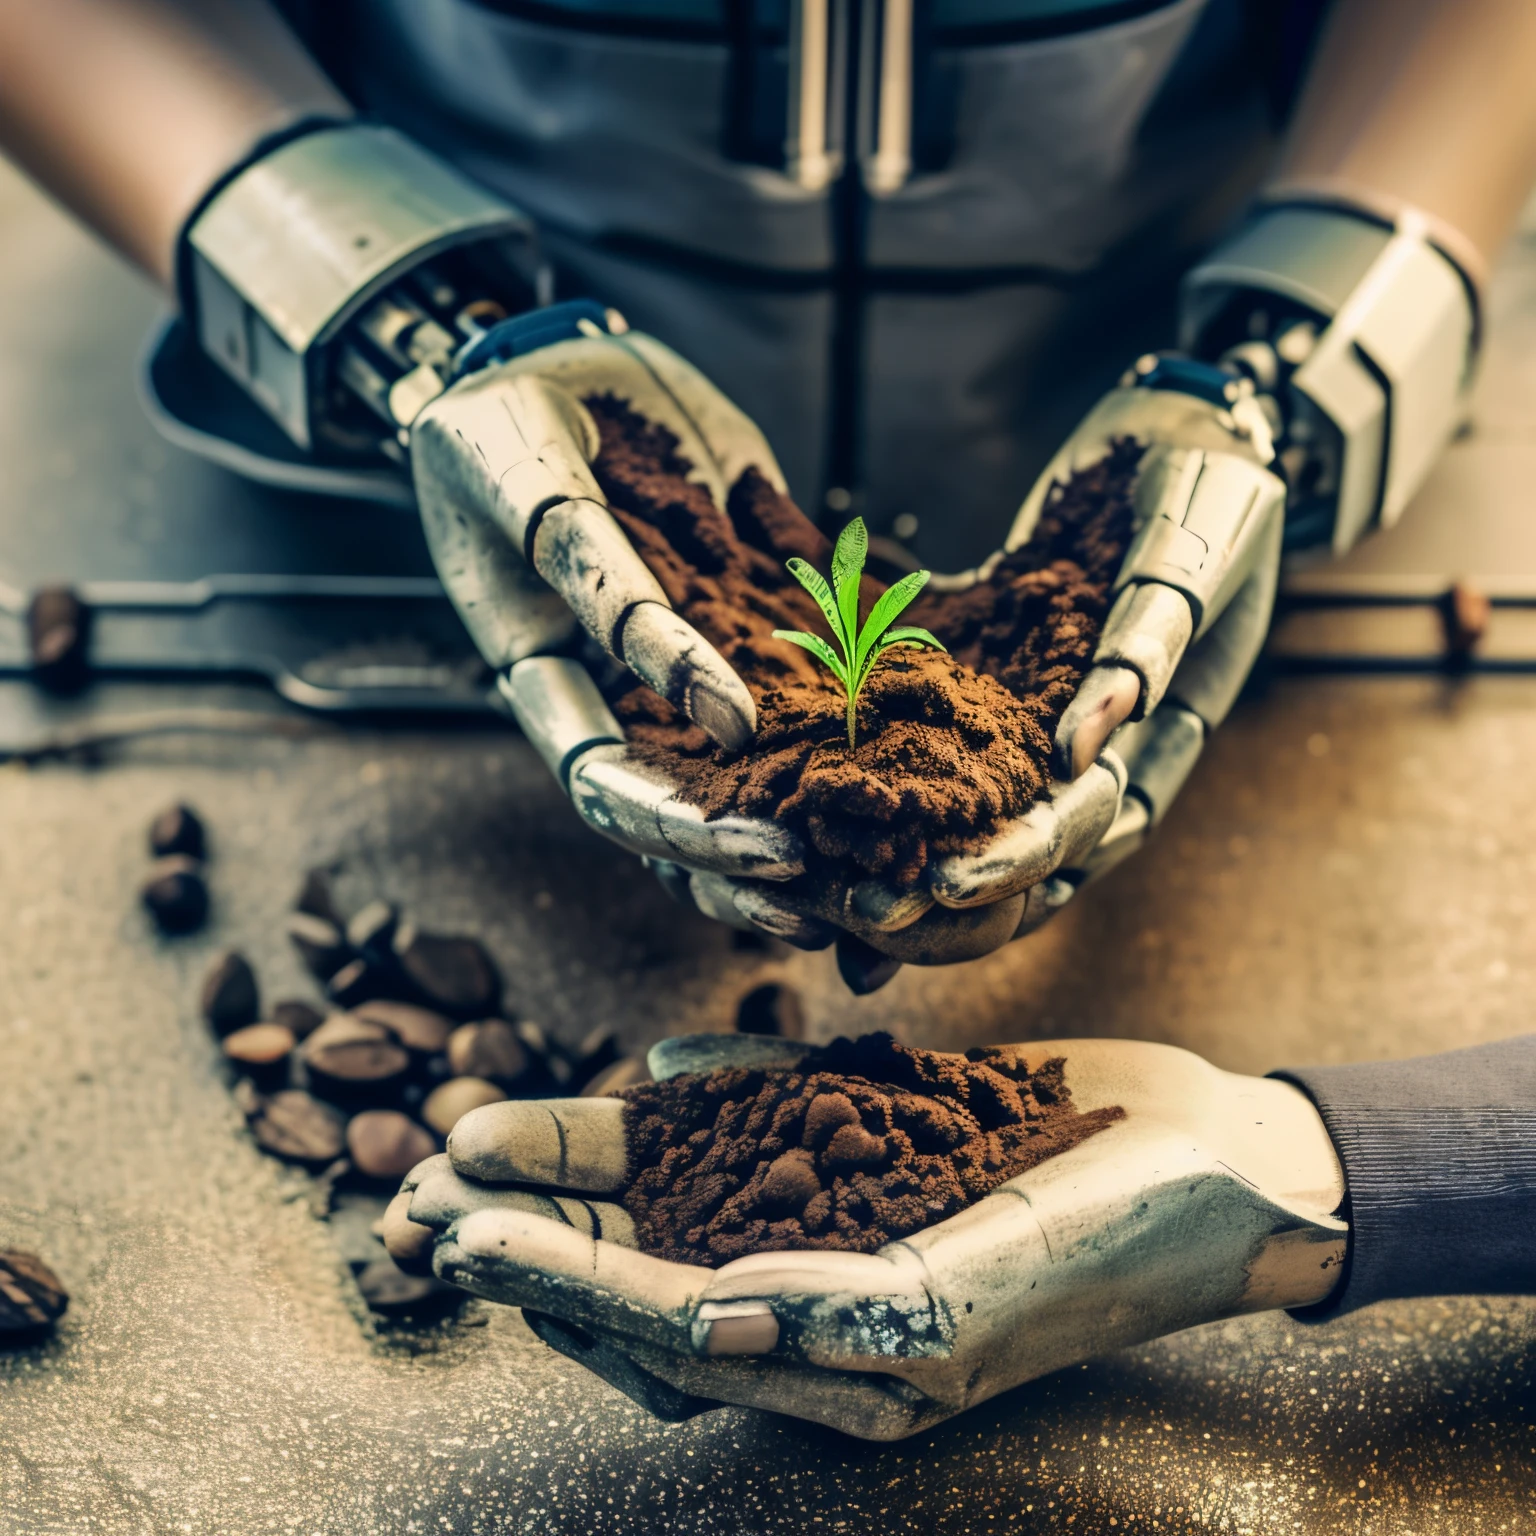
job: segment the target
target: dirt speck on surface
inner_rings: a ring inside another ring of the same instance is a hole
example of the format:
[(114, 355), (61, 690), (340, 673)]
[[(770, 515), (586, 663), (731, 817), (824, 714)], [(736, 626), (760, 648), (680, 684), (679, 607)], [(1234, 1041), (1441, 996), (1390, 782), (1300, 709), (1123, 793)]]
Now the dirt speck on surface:
[(679, 1262), (716, 1266), (755, 1251), (819, 1249), (867, 1253), (955, 1214), (1007, 1180), (1072, 1147), (1124, 1116), (1119, 1107), (1077, 1111), (1064, 1081), (1065, 1058), (1055, 1058), (1029, 1073), (1004, 1050), (979, 1048), (963, 1056), (906, 1047), (884, 1033), (819, 1047), (791, 1070), (730, 1069), (637, 1086), (622, 1093), (631, 1157), (630, 1179), (620, 1198), (634, 1220), (642, 1250)]
[[(933, 856), (974, 849), (1001, 823), (1025, 812), (1044, 792), (1055, 725), (1089, 667), (1132, 527), (1131, 495), (1142, 449), (1129, 440), (1116, 444), (1105, 459), (1054, 489), (1032, 539), (1002, 560), (986, 581), (963, 593), (925, 592), (900, 621), (928, 627), (949, 651), (893, 650), (872, 676), (858, 702), (858, 748), (847, 750), (843, 698), (837, 682), (805, 651), (771, 637), (774, 628), (804, 629), (831, 638), (815, 604), (784, 567), (792, 555), (829, 570), (831, 544), (790, 500), (750, 467), (731, 488), (724, 513), (694, 480), (672, 434), (609, 396), (587, 399), (604, 444), (593, 469), (616, 516), (673, 604), (721, 651), (752, 692), (760, 716), (757, 736), (743, 753), (723, 750), (648, 687), (634, 686), (613, 702), (636, 753), (662, 767), (707, 817), (738, 812), (794, 826), (818, 856), (910, 888)], [(865, 615), (882, 586), (866, 577), (860, 612)]]

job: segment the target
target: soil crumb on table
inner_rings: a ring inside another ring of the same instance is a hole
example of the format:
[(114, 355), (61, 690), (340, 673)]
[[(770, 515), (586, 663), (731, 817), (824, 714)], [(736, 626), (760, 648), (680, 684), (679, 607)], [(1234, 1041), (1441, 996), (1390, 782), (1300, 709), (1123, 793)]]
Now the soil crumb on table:
[[(760, 716), (757, 737), (744, 753), (723, 750), (648, 687), (634, 686), (613, 702), (635, 751), (664, 769), (706, 816), (742, 813), (794, 826), (819, 856), (910, 888), (933, 856), (976, 849), (996, 826), (1025, 812), (1045, 791), (1054, 728), (1091, 662), (1132, 526), (1131, 495), (1142, 449), (1130, 440), (1115, 444), (1106, 458), (1053, 490), (1032, 539), (1002, 560), (986, 581), (963, 593), (924, 593), (900, 621), (930, 628), (950, 652), (890, 651), (858, 700), (857, 751), (847, 750), (843, 696), (836, 681), (802, 649), (771, 637), (777, 627), (830, 635), (817, 607), (784, 566), (791, 555), (828, 571), (832, 545), (788, 498), (750, 467), (731, 488), (723, 514), (696, 481), (672, 434), (608, 395), (586, 400), (603, 439), (594, 470), (616, 516), (675, 607), (720, 650), (752, 692)], [(883, 586), (866, 576), (860, 615), (865, 615)]]
[(962, 1056), (907, 1047), (883, 1033), (817, 1048), (792, 1070), (730, 1069), (649, 1083), (623, 1092), (632, 1172), (622, 1196), (643, 1250), (674, 1261), (715, 1266), (760, 1250), (815, 1249), (868, 1253), (955, 1214), (1001, 1184), (1092, 1136), (1125, 1114), (1119, 1106), (1079, 1112), (1064, 1082), (1065, 1058), (1055, 1058), (1029, 1073), (1005, 1050), (982, 1048)]

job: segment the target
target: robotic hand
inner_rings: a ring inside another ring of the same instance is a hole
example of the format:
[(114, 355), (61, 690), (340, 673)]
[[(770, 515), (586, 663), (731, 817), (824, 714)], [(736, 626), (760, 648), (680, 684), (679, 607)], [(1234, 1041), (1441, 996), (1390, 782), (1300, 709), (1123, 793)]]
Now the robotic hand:
[[(1345, 1191), (1339, 1160), (1312, 1101), (1288, 1083), (1224, 1073), (1183, 1050), (1148, 1043), (1076, 1040), (1005, 1047), (1030, 1066), (1064, 1056), (1066, 1083), (1080, 1109), (1119, 1105), (1125, 1118), (998, 1189), (960, 1214), (870, 1255), (799, 1251), (753, 1255), (710, 1270), (640, 1254), (627, 1213), (611, 1199), (627, 1170), (622, 1102), (603, 1098), (498, 1104), (474, 1111), (456, 1125), (447, 1151), (412, 1172), (384, 1218), (385, 1241), (399, 1264), (425, 1269), (490, 1300), (522, 1306), (535, 1333), (662, 1417), (676, 1420), (724, 1403), (774, 1409), (872, 1439), (902, 1438), (1047, 1371), (1198, 1323), (1253, 1310), (1310, 1305), (1328, 1297), (1340, 1275), (1348, 1228), (1333, 1215)], [(664, 1042), (650, 1054), (656, 1078), (729, 1066), (793, 1065), (795, 1047), (759, 1037), (695, 1036)]]
[[(1207, 738), (1231, 708), (1265, 640), (1284, 551), (1344, 553), (1372, 527), (1394, 524), (1462, 418), (1477, 354), (1479, 293), (1455, 239), (1410, 209), (1384, 214), (1313, 191), (1267, 205), (1185, 280), (1182, 354), (1145, 356), (1094, 409), (1042, 473), (1014, 522), (1005, 550), (1029, 538), (1052, 486), (1128, 437), (1144, 446), (1135, 498), (1136, 530), (1092, 668), (1061, 720), (1055, 742), (1055, 780), (1044, 800), (977, 854), (947, 859), (930, 869), (927, 891), (899, 896), (872, 883), (824, 899), (814, 915), (847, 931), (839, 947), (844, 976), (856, 991), (873, 990), (903, 961), (931, 964), (971, 958), (1040, 926), (1081, 888), (1139, 846), (1187, 780)], [(948, 582), (960, 588), (984, 575), (991, 562)]]
[(1283, 548), (1348, 548), (1369, 526), (1394, 522), (1459, 420), (1477, 346), (1477, 291), (1435, 230), (1411, 211), (1391, 216), (1315, 198), (1268, 206), (1187, 279), (1182, 356), (1147, 356), (1100, 402), (1043, 473), (1016, 518), (1005, 548), (1028, 539), (1053, 484), (1127, 437), (1141, 444), (1136, 531), (1092, 668), (1059, 725), (1049, 794), (978, 853), (937, 862), (922, 889), (899, 892), (873, 880), (808, 896), (785, 884), (804, 869), (803, 850), (788, 829), (742, 817), (706, 822), (661, 775), (634, 762), (585, 665), (568, 654), (584, 629), (590, 655), (623, 663), (728, 747), (747, 744), (756, 726), (752, 698), (715, 649), (677, 614), (608, 511), (590, 468), (599, 440), (583, 397), (618, 394), (673, 431), (716, 502), (749, 463), (780, 486), (783, 476), (758, 429), (686, 362), (594, 303), (536, 307), (543, 285), (525, 255), (532, 229), (516, 212), (390, 129), (334, 123), (286, 139), (226, 179), (193, 220), (184, 239), (184, 296), (202, 344), (302, 450), (364, 446), (408, 468), (442, 578), (522, 726), (589, 824), (647, 859), (669, 889), (713, 916), (815, 949), (837, 941), (844, 975), (856, 991), (873, 990), (904, 962), (935, 964), (974, 958), (1036, 927), (1137, 845), (1162, 816), (1240, 689), (1267, 632)]

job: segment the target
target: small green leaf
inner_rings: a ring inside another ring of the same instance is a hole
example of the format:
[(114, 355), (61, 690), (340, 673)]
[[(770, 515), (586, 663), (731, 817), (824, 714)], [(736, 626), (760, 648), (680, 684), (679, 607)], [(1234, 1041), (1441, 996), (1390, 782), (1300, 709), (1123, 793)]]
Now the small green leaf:
[(846, 638), (845, 650), (858, 634), (858, 604), (860, 581), (868, 549), (867, 530), (861, 517), (855, 517), (843, 530), (836, 543), (832, 559), (832, 580)]
[(774, 630), (774, 637), (797, 645), (814, 655), (833, 672), (846, 691), (848, 684), (848, 678), (844, 665), (826, 642), (819, 637), (803, 632)]
[(888, 630), (879, 643), (882, 650), (893, 645), (906, 645), (916, 647), (929, 647), (947, 653), (946, 647), (933, 635), (927, 630), (917, 626), (906, 626)]
[(852, 646), (852, 637), (845, 634), (837, 605), (827, 581), (810, 564), (797, 556), (787, 561), (788, 569), (818, 604), (841, 648), (847, 653)]
[(859, 635), (854, 657), (854, 671), (858, 672), (879, 639), (928, 581), (931, 573), (919, 570), (904, 576), (883, 593), (874, 606)]

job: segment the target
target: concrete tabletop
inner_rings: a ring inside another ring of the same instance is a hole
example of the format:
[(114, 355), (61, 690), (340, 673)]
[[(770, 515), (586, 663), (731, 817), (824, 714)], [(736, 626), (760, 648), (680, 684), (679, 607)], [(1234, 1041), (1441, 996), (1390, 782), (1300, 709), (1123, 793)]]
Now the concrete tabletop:
[[(201, 971), (231, 944), (252, 956), (269, 997), (308, 991), (280, 927), (305, 866), (334, 862), (345, 901), (389, 895), (437, 927), (482, 933), (507, 975), (512, 1006), (569, 1040), (604, 1022), (639, 1047), (672, 1030), (728, 1027), (738, 998), (767, 975), (799, 989), (813, 1039), (878, 1027), (939, 1048), (1074, 1034), (1130, 1036), (1184, 1045), (1233, 1070), (1422, 1053), (1526, 1030), (1536, 981), (1535, 678), (1319, 677), (1280, 679), (1225, 726), (1153, 846), (1081, 898), (1046, 932), (959, 972), (906, 971), (874, 998), (852, 1000), (827, 956), (737, 949), (727, 934), (669, 904), (634, 862), (585, 832), (524, 743), (508, 732), (327, 732), (306, 740), (169, 738), (114, 749), (93, 765), (0, 769), (0, 1243), (46, 1254), (74, 1295), (54, 1340), (0, 1354), (0, 1533), (773, 1532), (1511, 1532), (1536, 1528), (1536, 1311), (1521, 1299), (1461, 1298), (1380, 1306), (1320, 1327), (1275, 1314), (1204, 1327), (1028, 1385), (903, 1444), (866, 1445), (791, 1421), (731, 1408), (667, 1427), (537, 1342), (514, 1311), (471, 1302), (457, 1320), (417, 1334), (374, 1331), (301, 1178), (259, 1154), (246, 1135), (194, 1002)], [(314, 505), (290, 511), (158, 445), (133, 404), (129, 365), (155, 300), (59, 214), (8, 174), (0, 187), (0, 570), (35, 567), (50, 518), (97, 518), (100, 533), (58, 577), (102, 575), (90, 559), (180, 559), (172, 503), (230, 523), (259, 570), (264, 519), (276, 538), (341, 537)], [(1536, 468), (1536, 353), (1500, 341), (1478, 420), (1402, 528), (1363, 561), (1536, 563), (1530, 532)], [(211, 827), (214, 919), (195, 939), (154, 938), (136, 904), (148, 817), (176, 797), (200, 807)], [(1527, 237), (1499, 280), (1498, 337), (1536, 331), (1536, 237)], [(414, 534), (395, 514), (398, 555), (358, 554), (414, 570)]]

